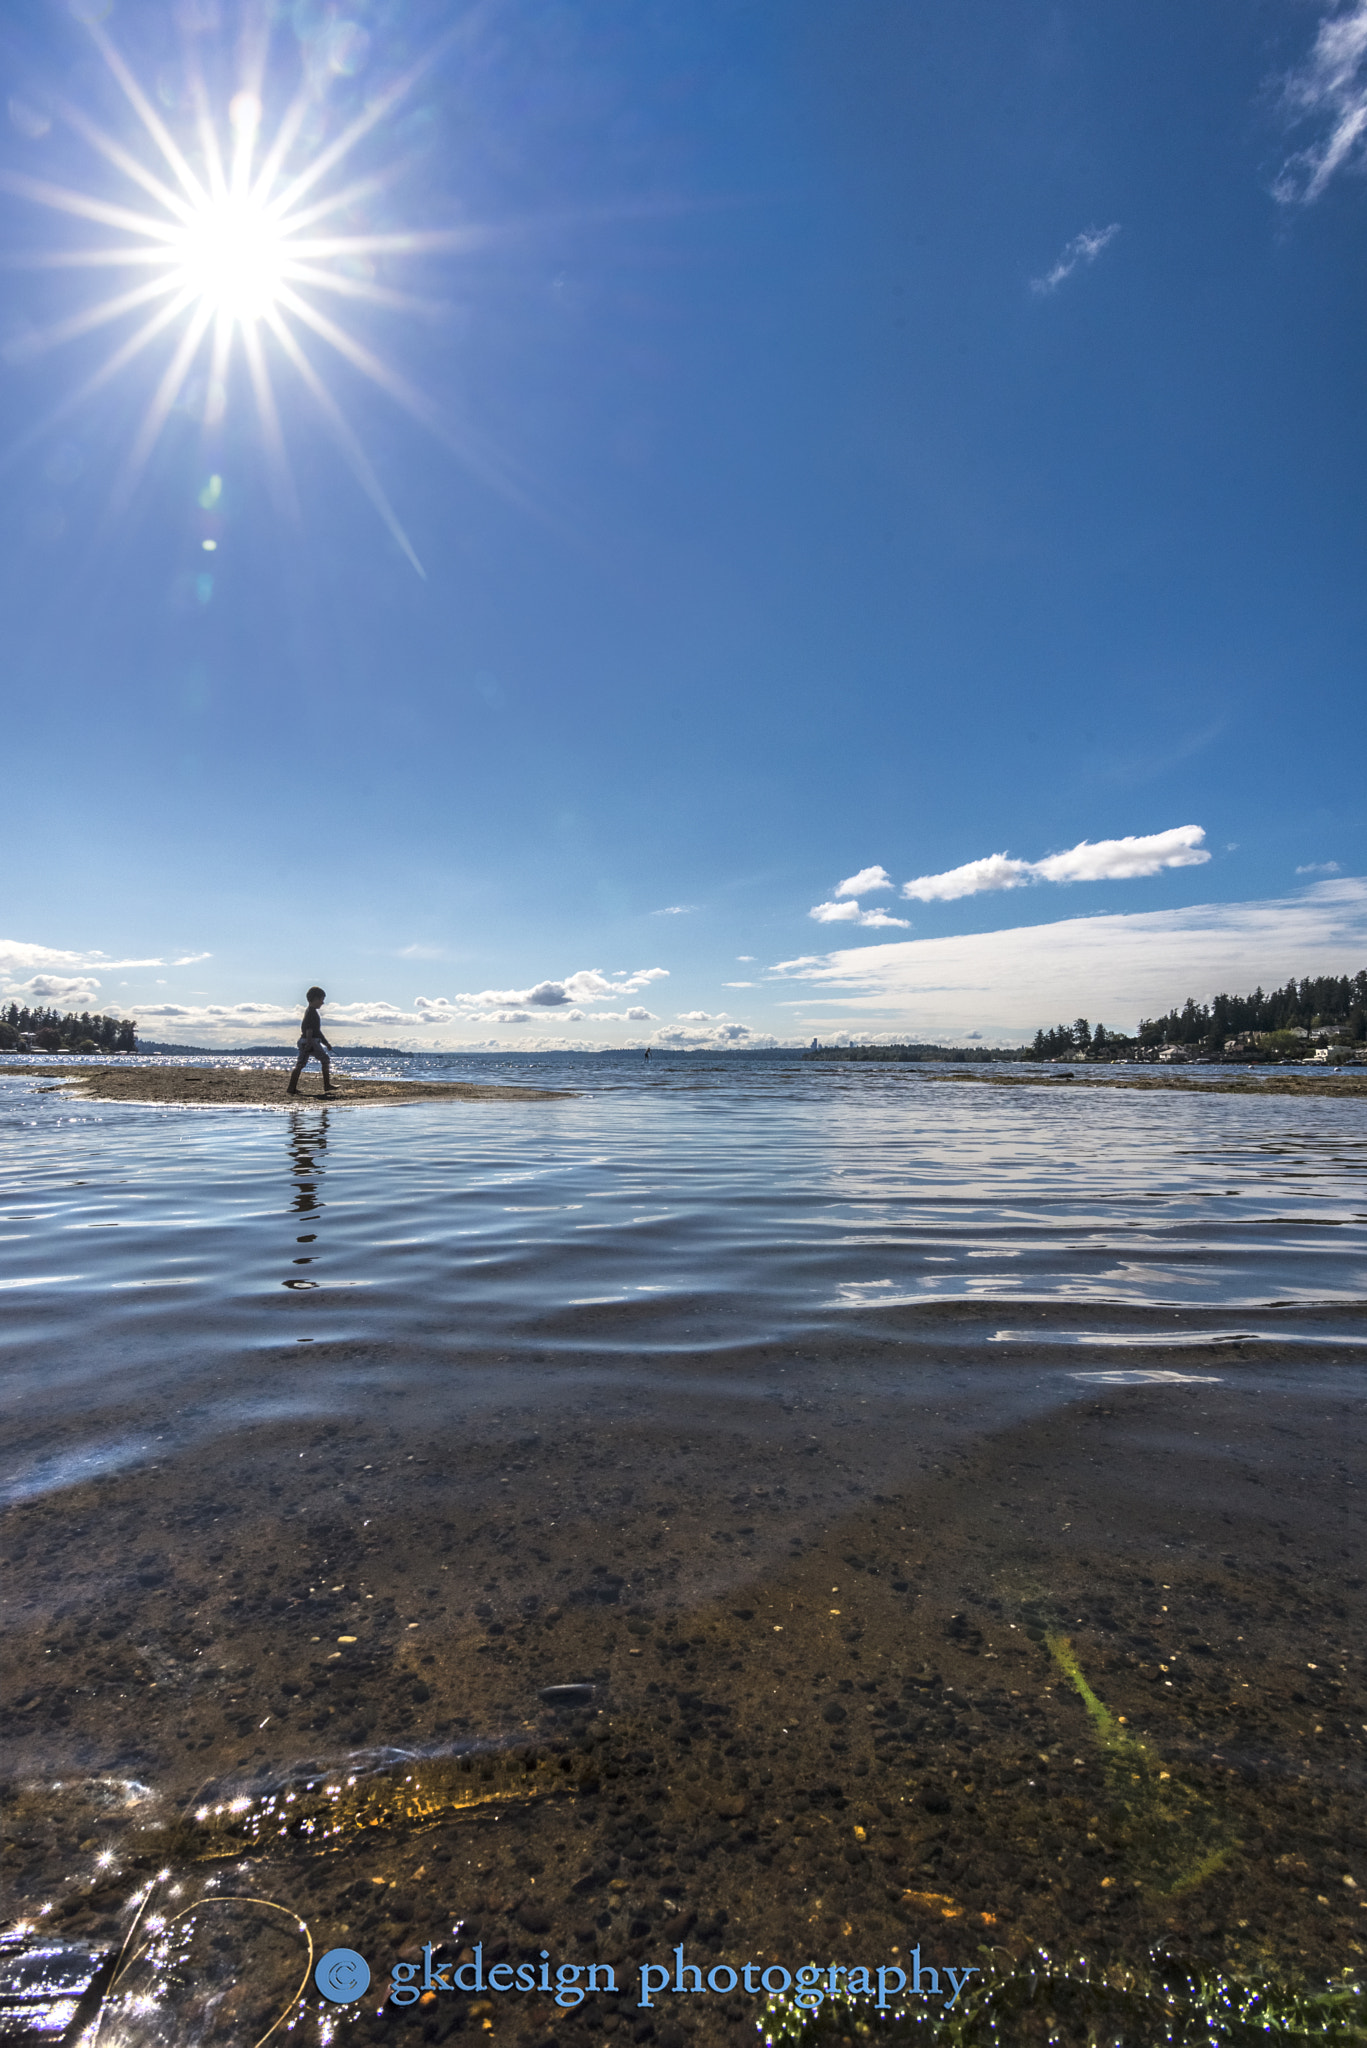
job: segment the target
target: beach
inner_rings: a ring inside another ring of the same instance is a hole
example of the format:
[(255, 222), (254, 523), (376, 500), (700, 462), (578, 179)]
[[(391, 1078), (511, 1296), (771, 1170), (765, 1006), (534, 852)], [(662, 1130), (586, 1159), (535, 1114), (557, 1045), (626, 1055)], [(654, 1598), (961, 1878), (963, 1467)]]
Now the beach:
[[(927, 1087), (920, 1077), (684, 1061), (659, 1073), (565, 1064), (497, 1076), (506, 1094), (467, 1126), (417, 1101), (402, 1120), (300, 1105), (286, 1121), (73, 1101), (37, 1075), (4, 1093), (11, 1408), (5, 1455), (12, 1745), (10, 1903), (93, 1945), (123, 1941), (134, 1893), (196, 1912), (193, 1956), (159, 1981), (169, 2038), (196, 2038), (223, 1957), (254, 1957), (240, 2030), (286, 2003), (304, 1937), (368, 1957), (377, 1994), (344, 2014), (351, 2039), (490, 2031), (513, 2042), (740, 2040), (764, 2010), (763, 1970), (933, 1967), (1010, 1976), (1041, 1949), (1141, 1966), (1157, 1944), (1208, 1969), (1326, 1983), (1362, 1957), (1364, 1252), (1361, 1113), (1355, 1102)], [(566, 2005), (515, 1980), (542, 1966), (609, 1969), (618, 1988)], [(467, 1974), (507, 1964), (513, 1988), (420, 1989), (432, 1962)], [(678, 1951), (723, 1988), (647, 1993)], [(418, 1972), (411, 2022), (385, 1993), (394, 1962)], [(534, 1120), (509, 1097), (545, 1081)]]

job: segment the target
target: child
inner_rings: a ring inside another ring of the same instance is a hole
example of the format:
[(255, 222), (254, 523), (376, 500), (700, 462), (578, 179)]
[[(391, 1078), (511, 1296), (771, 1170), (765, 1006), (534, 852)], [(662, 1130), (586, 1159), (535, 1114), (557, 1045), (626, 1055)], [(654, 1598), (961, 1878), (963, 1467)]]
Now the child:
[(322, 988), (314, 986), (307, 991), (308, 1006), (303, 1016), (298, 1044), (298, 1056), (286, 1092), (292, 1094), (298, 1093), (298, 1081), (310, 1058), (317, 1058), (322, 1069), (325, 1097), (333, 1097), (339, 1092), (332, 1089), (330, 1075), (330, 1044), (323, 1035), (319, 1007), (326, 999), (326, 993)]

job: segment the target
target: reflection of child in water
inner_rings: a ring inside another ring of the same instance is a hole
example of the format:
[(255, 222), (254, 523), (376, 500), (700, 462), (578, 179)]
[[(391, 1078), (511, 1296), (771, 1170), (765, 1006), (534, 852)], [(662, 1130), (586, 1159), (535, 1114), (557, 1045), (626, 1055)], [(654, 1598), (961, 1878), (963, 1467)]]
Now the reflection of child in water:
[(332, 1089), (330, 1075), (330, 1044), (323, 1035), (319, 1007), (326, 999), (326, 993), (322, 988), (314, 986), (307, 991), (308, 1006), (303, 1016), (298, 1044), (298, 1056), (286, 1092), (293, 1094), (298, 1092), (298, 1081), (310, 1058), (317, 1058), (322, 1070), (325, 1096), (332, 1096), (337, 1092)]

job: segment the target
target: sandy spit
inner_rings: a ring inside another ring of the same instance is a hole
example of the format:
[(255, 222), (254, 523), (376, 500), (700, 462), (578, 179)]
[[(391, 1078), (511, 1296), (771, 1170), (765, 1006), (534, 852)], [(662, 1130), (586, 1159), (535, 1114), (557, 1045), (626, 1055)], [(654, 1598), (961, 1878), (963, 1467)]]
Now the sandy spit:
[[(19, 1065), (12, 1068), (0, 1063), (0, 1076), (7, 1071), (45, 1078), (49, 1086), (67, 1086), (73, 1099), (157, 1105), (247, 1105), (277, 1109), (324, 1101), (321, 1076), (305, 1075), (295, 1096), (286, 1095), (287, 1072), (279, 1069), (230, 1069), (187, 1066), (131, 1067), (116, 1064), (86, 1067)], [(450, 1101), (518, 1101), (568, 1099), (572, 1091), (454, 1082), (441, 1084), (390, 1081), (340, 1073), (334, 1075), (335, 1094), (327, 1099), (336, 1107), (439, 1099)]]
[(1222, 1080), (1200, 1080), (1167, 1072), (1076, 1074), (1070, 1071), (1026, 1076), (985, 1074), (963, 1070), (925, 1076), (930, 1080), (974, 1081), (1002, 1087), (1054, 1087), (1077, 1080), (1086, 1088), (1114, 1088), (1136, 1090), (1183, 1090), (1204, 1095), (1212, 1094), (1349, 1097), (1367, 1095), (1367, 1073), (1348, 1076), (1323, 1069), (1315, 1073), (1279, 1071), (1260, 1076), (1232, 1075)]

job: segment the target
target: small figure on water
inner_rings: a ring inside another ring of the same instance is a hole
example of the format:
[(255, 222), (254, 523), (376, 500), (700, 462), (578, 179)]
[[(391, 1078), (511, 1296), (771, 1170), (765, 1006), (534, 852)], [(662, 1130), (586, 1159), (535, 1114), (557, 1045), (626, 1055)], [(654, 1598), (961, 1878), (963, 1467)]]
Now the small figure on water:
[(319, 1007), (326, 999), (326, 992), (316, 985), (307, 991), (307, 1007), (302, 1020), (298, 1046), (298, 1055), (286, 1092), (296, 1095), (301, 1074), (311, 1058), (316, 1058), (322, 1068), (324, 1097), (333, 1097), (339, 1092), (332, 1088), (330, 1073), (330, 1043), (323, 1034)]

